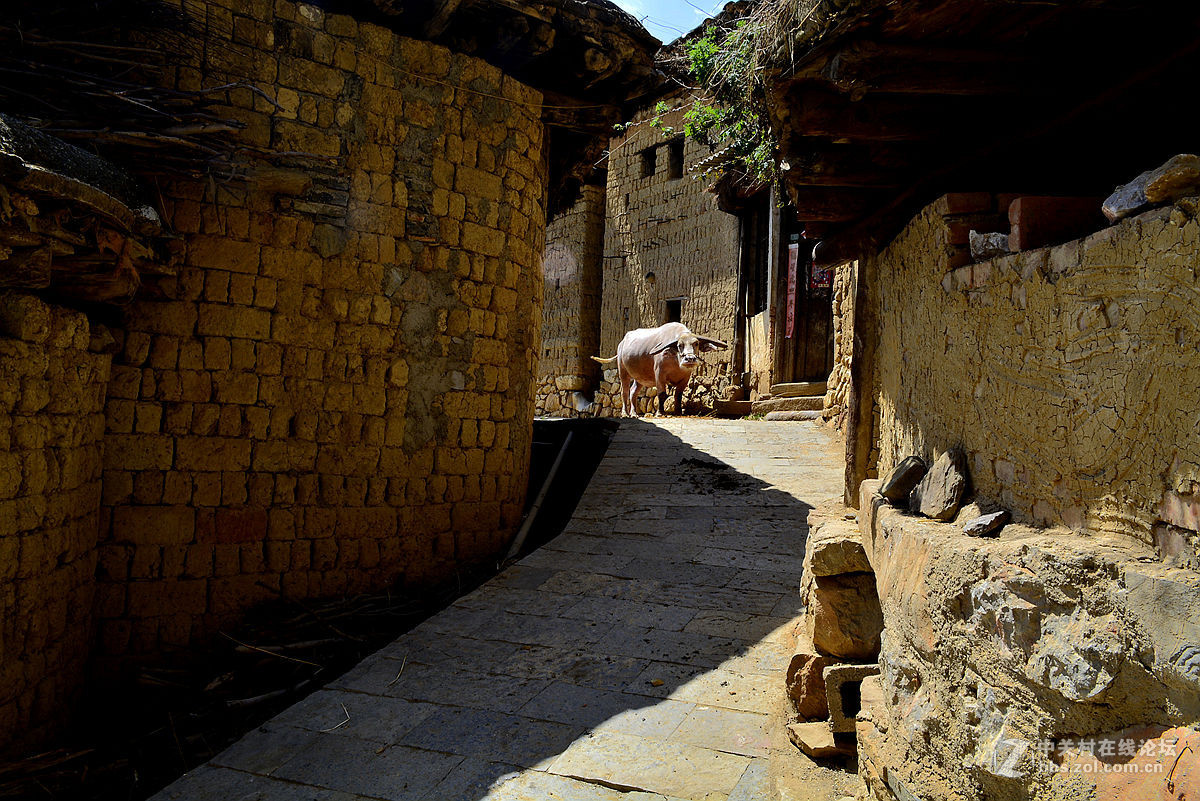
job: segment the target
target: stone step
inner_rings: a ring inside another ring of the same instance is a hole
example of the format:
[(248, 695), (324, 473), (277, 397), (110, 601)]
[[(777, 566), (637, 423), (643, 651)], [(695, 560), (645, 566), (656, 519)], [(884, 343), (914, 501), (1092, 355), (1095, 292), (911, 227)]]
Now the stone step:
[(714, 402), (714, 412), (717, 416), (726, 417), (742, 417), (752, 413), (752, 402), (743, 400), (718, 400)]
[(786, 398), (824, 395), (827, 391), (827, 382), (803, 382), (781, 383), (772, 385), (769, 392), (773, 398)]
[(824, 758), (856, 754), (856, 746), (851, 738), (840, 739), (836, 737), (828, 720), (802, 723), (792, 723), (787, 726), (788, 735), (793, 744), (810, 757)]
[(794, 411), (819, 411), (823, 408), (824, 400), (824, 395), (813, 395), (804, 397), (776, 398), (754, 401), (752, 407), (753, 414), (766, 414), (771, 412)]
[(809, 421), (822, 419), (822, 412), (818, 411), (774, 411), (766, 413), (765, 418), (768, 421)]

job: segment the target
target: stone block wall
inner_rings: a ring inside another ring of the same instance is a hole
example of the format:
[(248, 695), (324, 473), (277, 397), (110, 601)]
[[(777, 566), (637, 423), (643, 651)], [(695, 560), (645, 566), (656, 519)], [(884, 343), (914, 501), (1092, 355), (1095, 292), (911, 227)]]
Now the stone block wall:
[(244, 184), (178, 180), (161, 185), (168, 221), (185, 243), (179, 275), (154, 282), (127, 311), (107, 397), (97, 611), (103, 666), (184, 648), (260, 601), (358, 592), (400, 581), (410, 588), (445, 580), (459, 567), (486, 560), (504, 548), (519, 520), (526, 486), (541, 297), (546, 176), (539, 94), (484, 62), (290, 0), (212, 0), (193, 8), (207, 42), (193, 65), (177, 70), (180, 89), (247, 83), (229, 92), (227, 114), (244, 122), (243, 143), (276, 156), (250, 164)]
[[(613, 356), (618, 342), (629, 329), (658, 326), (666, 321), (667, 300), (682, 298), (680, 321), (694, 332), (730, 343), (731, 349), (704, 355), (704, 364), (695, 371), (686, 398), (709, 406), (730, 381), (737, 313), (739, 249), (739, 218), (720, 210), (698, 163), (713, 154), (709, 148), (682, 137), (682, 169), (672, 173), (671, 139), (665, 138), (663, 129), (648, 124), (654, 111), (646, 110), (637, 114), (625, 133), (612, 139), (608, 164), (607, 203), (600, 344), (603, 356)], [(597, 397), (600, 414), (620, 414), (620, 400), (616, 381), (605, 380)], [(661, 116), (662, 125), (682, 132), (682, 109)]]
[(544, 262), (544, 305), (542, 327), (542, 351), (540, 355), (536, 405), (536, 414), (569, 417), (586, 414), (599, 382), (600, 366), (589, 357), (600, 354), (600, 310), (602, 286), (602, 264), (605, 224), (605, 191), (603, 186), (585, 186), (577, 204), (548, 224)]
[(1191, 747), (1200, 717), (1200, 573), (1163, 564), (1150, 548), (1120, 537), (1081, 537), (1065, 528), (1045, 529), (1010, 523), (997, 538), (973, 538), (960, 533), (969, 510), (952, 523), (919, 518), (890, 507), (875, 494), (882, 482), (863, 481), (858, 516), (884, 619), (877, 693), (863, 691), (864, 711), (857, 724), (860, 769), (875, 800), (888, 801), (915, 796), (926, 799), (1069, 801), (1076, 799), (1182, 799), (1194, 796), (1200, 759)]
[(93, 333), (84, 314), (58, 309), (28, 295), (0, 294), (0, 745), (18, 737), (39, 741), (59, 729), (81, 689), (93, 631), (93, 596), (100, 508), (101, 442), (104, 427), (103, 406), (111, 356), (89, 351)]
[(1191, 200), (1131, 218), (1079, 240), (973, 264), (965, 263), (954, 231), (963, 214), (996, 215), (996, 208), (951, 208), (944, 200), (920, 213), (882, 253), (864, 263), (878, 342), (874, 379), (880, 474), (911, 453), (929, 457), (956, 445), (969, 453), (972, 480), (979, 494), (1012, 511), (1017, 520), (1127, 536), (1152, 544), (1164, 525), (1194, 539), (1200, 523), (1200, 442), (1194, 434), (1200, 407), (1194, 388), (1200, 381), (1196, 352), (1200, 323), (1196, 302), (1200, 228)]

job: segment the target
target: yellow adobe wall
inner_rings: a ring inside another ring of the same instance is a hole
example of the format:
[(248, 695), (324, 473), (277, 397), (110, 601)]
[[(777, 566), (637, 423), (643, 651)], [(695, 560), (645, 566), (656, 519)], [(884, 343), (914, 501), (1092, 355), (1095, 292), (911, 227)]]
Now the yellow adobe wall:
[(956, 445), (969, 453), (973, 481), (979, 492), (1013, 511), (1017, 520), (1129, 535), (1149, 543), (1153, 527), (1160, 519), (1193, 531), (1200, 529), (1200, 443), (1195, 426), (1200, 416), (1200, 363), (1196, 359), (1200, 325), (1197, 265), (1200, 260), (1200, 223), (1185, 203), (1129, 219), (1081, 240), (951, 270), (949, 227), (935, 206), (925, 210), (881, 253), (866, 265), (873, 309), (879, 326), (875, 383), (880, 475), (910, 453), (929, 457)]
[(93, 633), (93, 598), (100, 497), (104, 388), (109, 376), (110, 355), (89, 352), (91, 330), (84, 314), (55, 308), (29, 295), (0, 294), (0, 746), (20, 737), (30, 742), (46, 739), (61, 727), (81, 688)]
[(567, 211), (548, 224), (544, 262), (544, 302), (542, 326), (542, 351), (540, 355), (536, 405), (537, 415), (580, 416), (577, 392), (589, 397), (597, 387), (600, 368), (590, 357), (599, 354), (600, 314), (602, 283), (601, 267), (605, 225), (605, 192), (603, 186), (583, 186), (579, 200)]
[[(626, 133), (611, 140), (608, 164), (607, 204), (601, 334), (602, 355), (613, 356), (619, 341), (629, 329), (662, 325), (666, 299), (683, 297), (681, 322), (698, 334), (728, 342), (732, 348), (704, 355), (704, 364), (693, 373), (690, 395), (707, 404), (729, 383), (736, 325), (739, 252), (739, 218), (718, 209), (716, 196), (707, 190), (710, 180), (691, 170), (713, 152), (689, 138), (684, 140), (684, 173), (678, 180), (669, 177), (668, 139), (647, 121), (655, 116), (652, 108), (636, 114)], [(602, 414), (620, 413), (620, 402), (615, 381), (606, 381), (599, 399)], [(657, 145), (654, 175), (642, 178), (642, 150)], [(683, 110), (662, 115), (662, 126), (674, 128), (682, 136)], [(647, 283), (645, 276), (652, 271), (655, 281)]]
[(289, 0), (214, 0), (188, 5), (208, 40), (195, 64), (177, 72), (184, 90), (246, 81), (271, 99), (241, 88), (230, 91), (228, 113), (246, 122), (244, 143), (280, 153), (307, 152), (317, 161), (283, 156), (251, 173), (247, 186), (178, 181), (160, 186), (171, 226), (184, 237), (185, 253), (177, 278), (159, 281), (129, 308), (107, 398), (98, 605), (102, 654), (147, 658), (196, 641), (258, 601), (358, 592), (400, 580), (412, 587), (444, 580), (465, 564), (486, 560), (506, 546), (520, 515), (526, 485), (540, 312), (546, 174), (539, 94), (481, 61)]

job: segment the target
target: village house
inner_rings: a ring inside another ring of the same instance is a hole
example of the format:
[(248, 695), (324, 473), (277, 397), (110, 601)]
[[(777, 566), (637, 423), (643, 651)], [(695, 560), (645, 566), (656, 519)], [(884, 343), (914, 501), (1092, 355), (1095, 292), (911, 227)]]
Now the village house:
[[(836, 267), (836, 362), (826, 406), (839, 409), (846, 440), (845, 502), (858, 510), (858, 525), (831, 525), (809, 540), (806, 565), (807, 636), (792, 664), (793, 698), (811, 700), (825, 663), (853, 663), (857, 720), (829, 697), (830, 722), (801, 723), (792, 733), (804, 748), (858, 733), (858, 767), (874, 798), (1176, 798), (1175, 779), (1148, 776), (1194, 746), (1200, 713), (1198, 548), (1195, 323), (1197, 157), (1195, 141), (1174, 98), (1196, 62), (1195, 13), (1158, 14), (1136, 4), (967, 4), (951, 1), (912, 4), (779, 2), (763, 8), (758, 48), (766, 109), (779, 136), (784, 184), (818, 266)], [(1139, 750), (1117, 754), (1116, 744), (1136, 738)]]
[[(150, 16), (77, 2), (74, 15), (24, 2), (0, 12), (7, 69), (32, 69), (26, 82), (0, 90), (0, 644), (0, 745), (30, 745), (61, 729), (89, 671), (98, 678), (122, 675), (132, 665), (179, 658), (263, 600), (323, 597), (393, 586), (409, 591), (436, 585), (504, 553), (519, 521), (526, 490), (547, 210), (574, 198), (583, 169), (596, 158), (625, 101), (650, 84), (654, 39), (613, 5), (476, 2), (459, 14), (456, 3), (346, 4), (340, 13), (296, 1), (210, 1), (166, 6)], [(38, 124), (83, 147), (41, 133)]]
[[(814, 383), (806, 398), (781, 398), (785, 404), (760, 404), (754, 412), (783, 408), (821, 410), (825, 381), (832, 367), (832, 270), (810, 271), (809, 250), (800, 245), (800, 231), (779, 195), (736, 170), (723, 151), (684, 136), (684, 116), (696, 96), (694, 92), (675, 91), (651, 98), (611, 140), (607, 155), (577, 205), (548, 224), (545, 264), (545, 302), (537, 413), (561, 417), (618, 415), (622, 409), (614, 367), (604, 373), (590, 356), (611, 356), (626, 331), (680, 321), (695, 332), (727, 342), (730, 349), (707, 354), (685, 391), (685, 410), (745, 414), (752, 410), (749, 401), (779, 393), (782, 384)], [(789, 256), (799, 275), (788, 290)]]

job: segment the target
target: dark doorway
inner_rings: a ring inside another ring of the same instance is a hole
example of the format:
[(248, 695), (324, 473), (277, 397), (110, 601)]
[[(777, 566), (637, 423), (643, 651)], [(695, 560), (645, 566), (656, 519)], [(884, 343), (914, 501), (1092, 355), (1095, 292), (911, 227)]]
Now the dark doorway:
[[(814, 270), (811, 259), (811, 243), (800, 237), (798, 224), (791, 221), (791, 214), (783, 213), (780, 260), (780, 268), (775, 287), (774, 365), (773, 383), (826, 380), (833, 365), (832, 295), (832, 271)], [(794, 288), (790, 283), (794, 270)], [(789, 337), (789, 312), (791, 320)]]
[(682, 305), (684, 298), (666, 299), (665, 306), (664, 323), (681, 322), (682, 312)]

